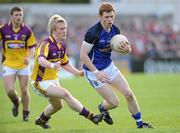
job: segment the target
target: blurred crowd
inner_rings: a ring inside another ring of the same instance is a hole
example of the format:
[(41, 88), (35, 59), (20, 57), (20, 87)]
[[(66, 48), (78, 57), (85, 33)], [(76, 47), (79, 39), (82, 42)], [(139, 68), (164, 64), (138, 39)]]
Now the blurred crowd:
[[(130, 18), (117, 17), (116, 21), (115, 22), (119, 27), (121, 31), (122, 34), (126, 35), (130, 42), (132, 47), (132, 52), (131, 54), (133, 57), (142, 58), (150, 57), (155, 58), (180, 58), (180, 30), (178, 26), (178, 25), (173, 24), (172, 20), (170, 19), (159, 19), (155, 17), (150, 17), (144, 18), (136, 17)], [(78, 56), (80, 48), (82, 41), (84, 38), (84, 34), (85, 32), (90, 26), (91, 25), (97, 21), (97, 18), (93, 17), (83, 18), (80, 17), (75, 19), (71, 19), (68, 23), (68, 36), (66, 42), (68, 49), (68, 54), (75, 57)], [(42, 25), (34, 24), (32, 27), (36, 37), (38, 41), (40, 41), (48, 34), (46, 28), (46, 26)]]
[[(171, 18), (160, 18), (152, 16), (147, 17), (133, 16), (134, 17), (117, 16), (116, 19), (115, 23), (120, 29), (122, 34), (124, 34), (128, 39), (131, 44), (132, 48), (131, 57), (136, 58), (180, 58), (180, 30), (178, 26), (173, 23)], [(89, 16), (81, 16), (71, 17), (69, 16), (68, 18), (64, 17), (67, 19), (68, 23), (68, 34), (66, 42), (65, 42), (67, 46), (68, 51), (68, 55), (72, 57), (76, 60), (76, 66), (80, 65), (79, 64), (79, 55), (81, 44), (84, 38), (84, 35), (87, 29), (93, 24), (97, 22), (98, 18), (99, 17)], [(48, 34), (47, 27), (47, 25), (39, 23), (36, 23), (31, 26), (39, 44)], [(115, 54), (114, 54), (113, 56), (120, 56)]]
[(134, 18), (133, 21), (120, 22), (120, 26), (123, 32), (126, 34), (130, 41), (132, 45), (132, 55), (135, 57), (141, 57), (148, 58), (146, 57), (157, 58), (180, 58), (180, 30), (178, 26), (178, 25), (173, 24), (173, 23), (171, 19), (158, 19), (155, 17), (151, 17), (144, 19), (145, 20), (138, 18)]

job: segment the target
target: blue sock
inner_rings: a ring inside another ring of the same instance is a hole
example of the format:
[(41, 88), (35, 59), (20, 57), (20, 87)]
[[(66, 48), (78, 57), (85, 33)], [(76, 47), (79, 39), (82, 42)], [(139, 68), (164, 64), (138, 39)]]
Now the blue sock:
[(103, 103), (99, 104), (99, 107), (100, 111), (107, 111), (102, 104)]
[(142, 119), (141, 116), (141, 112), (139, 112), (131, 116), (136, 120), (136, 123), (138, 127), (139, 127), (143, 125)]

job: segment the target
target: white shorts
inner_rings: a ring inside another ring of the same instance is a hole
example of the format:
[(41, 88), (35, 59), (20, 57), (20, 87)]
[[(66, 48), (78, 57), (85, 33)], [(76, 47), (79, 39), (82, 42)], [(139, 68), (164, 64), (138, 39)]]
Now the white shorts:
[(51, 85), (56, 84), (54, 85), (59, 85), (59, 84), (58, 80), (44, 80), (46, 81), (34, 82), (36, 81), (31, 81), (31, 86), (33, 90), (37, 95), (47, 97), (45, 96), (47, 92), (47, 90), (49, 87)]
[(3, 66), (2, 70), (3, 72), (3, 77), (9, 75), (30, 75), (30, 67), (28, 66), (22, 69), (14, 69), (7, 66)]
[[(97, 78), (93, 72), (86, 70), (85, 69), (84, 74), (88, 81), (94, 88), (98, 88), (102, 87), (105, 83), (100, 82)], [(111, 81), (120, 73), (119, 69), (115, 66), (113, 62), (108, 66), (108, 67), (100, 71), (103, 71), (107, 74)]]

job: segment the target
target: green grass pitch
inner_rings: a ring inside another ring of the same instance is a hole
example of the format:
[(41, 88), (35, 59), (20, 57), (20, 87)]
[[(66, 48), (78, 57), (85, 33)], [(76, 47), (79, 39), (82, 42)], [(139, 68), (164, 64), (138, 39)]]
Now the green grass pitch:
[[(113, 125), (108, 125), (104, 122), (98, 124), (100, 125), (95, 125), (89, 121), (82, 117), (77, 113), (73, 111), (65, 103), (63, 109), (55, 114), (50, 121), (51, 129), (45, 130), (37, 126), (35, 126), (34, 121), (37, 116), (41, 113), (48, 103), (44, 98), (38, 96), (30, 89), (32, 101), (31, 104), (31, 113), (29, 122), (22, 122), (22, 104), (20, 107), (20, 115), (16, 118), (12, 117), (11, 112), (11, 101), (7, 98), (2, 82), (2, 78), (0, 81), (0, 133), (54, 133), (180, 133), (180, 74), (151, 74), (147, 75), (143, 74), (128, 74), (124, 77), (126, 77), (132, 89), (136, 96), (140, 106), (143, 116), (143, 120), (148, 122), (155, 126), (155, 129), (137, 129), (134, 121), (128, 111), (126, 103), (124, 97), (118, 93), (120, 100), (119, 106), (115, 109), (110, 111), (114, 121)], [(61, 85), (68, 89), (73, 95), (75, 97), (81, 101), (84, 105), (94, 112), (98, 113), (97, 105), (102, 101), (101, 97), (97, 94), (95, 90), (90, 86), (84, 78), (75, 78), (71, 79), (64, 79), (60, 81)]]

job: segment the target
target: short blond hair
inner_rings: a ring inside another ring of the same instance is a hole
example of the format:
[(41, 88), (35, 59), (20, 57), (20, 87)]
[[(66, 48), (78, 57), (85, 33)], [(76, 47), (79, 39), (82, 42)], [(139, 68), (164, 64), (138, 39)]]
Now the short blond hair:
[(51, 34), (52, 34), (52, 32), (56, 30), (56, 24), (60, 22), (67, 24), (66, 20), (61, 16), (57, 14), (56, 14), (52, 16), (51, 16), (48, 23), (48, 29)]

